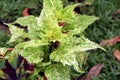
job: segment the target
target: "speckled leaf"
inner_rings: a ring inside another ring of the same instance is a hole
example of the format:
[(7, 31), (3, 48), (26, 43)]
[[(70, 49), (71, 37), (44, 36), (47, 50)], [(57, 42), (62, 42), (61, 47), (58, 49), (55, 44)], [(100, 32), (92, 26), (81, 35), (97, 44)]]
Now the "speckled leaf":
[(76, 16), (74, 12), (74, 8), (80, 4), (73, 4), (75, 5), (70, 5), (66, 7), (62, 10), (62, 18), (60, 20), (65, 22), (70, 23), (73, 21), (74, 21), (74, 17)]
[(0, 54), (3, 53), (3, 54), (7, 52), (8, 48), (1, 47), (0, 50)]
[(5, 47), (1, 48), (0, 49), (0, 58), (3, 58), (5, 55), (8, 49), (9, 48), (3, 48)]
[(44, 8), (51, 9), (58, 20), (59, 18), (60, 20), (62, 13), (61, 12), (63, 8), (63, 5), (61, 0), (44, 0), (44, 5), (43, 3), (44, 7)]
[[(19, 46), (21, 47), (25, 49), (25, 48), (30, 47), (37, 47), (41, 46), (48, 45), (48, 43), (45, 43), (40, 40), (36, 39), (35, 40), (31, 40), (26, 42), (19, 43), (24, 45)], [(18, 43), (18, 45), (19, 45), (19, 44)], [(17, 46), (17, 45), (16, 44), (16, 46)]]
[(91, 24), (96, 20), (98, 19), (98, 18), (94, 16), (80, 15), (78, 16), (77, 16), (73, 22), (74, 23), (70, 23), (72, 24), (68, 27), (74, 27), (72, 28), (74, 33), (74, 34), (81, 33)]
[(80, 45), (77, 45), (73, 48), (71, 49), (77, 49), (79, 51), (85, 51), (93, 49), (100, 48), (104, 50), (106, 50), (97, 44), (91, 41), (83, 36), (81, 36), (81, 38), (79, 42), (81, 43), (77, 43)]
[(64, 66), (65, 65), (73, 66), (76, 71), (81, 72), (82, 70), (81, 71), (78, 65), (78, 62), (76, 58), (76, 55), (74, 54), (75, 50), (70, 48), (69, 46), (65, 45), (63, 46), (62, 46), (58, 49), (52, 53), (51, 52), (50, 59), (57, 62), (61, 62)]
[[(102, 48), (102, 47), (95, 43), (86, 38), (82, 35), (79, 36), (81, 37), (71, 37), (68, 35), (69, 36), (65, 36), (67, 37), (63, 39), (62, 44), (67, 45), (69, 45), (70, 52), (74, 53), (75, 52), (85, 51), (93, 49), (100, 48), (104, 50), (106, 50)], [(62, 45), (61, 44), (61, 46), (62, 46)]]
[(63, 7), (62, 1), (60, 0), (44, 0), (44, 6), (50, 8), (48, 9), (53, 9), (55, 11), (60, 11)]
[(12, 35), (9, 41), (10, 42), (21, 41), (25, 38), (27, 37), (27, 33), (23, 30), (25, 29), (21, 29), (14, 25), (10, 24), (8, 24), (8, 25), (10, 29), (10, 31)]
[(19, 53), (19, 55), (23, 56), (29, 63), (38, 63), (42, 61), (43, 60), (43, 56), (44, 54), (42, 50), (39, 48), (30, 47), (26, 48), (26, 49), (22, 51), (22, 49)]
[(39, 31), (40, 27), (37, 20), (37, 17), (31, 16), (25, 16), (27, 17), (22, 17), (16, 20), (14, 23), (17, 23), (21, 25), (22, 26), (23, 26), (27, 27), (28, 31), (28, 37), (33, 38), (33, 39), (36, 38), (40, 38), (38, 34), (39, 34), (38, 29)]
[(67, 66), (63, 66), (62, 64), (52, 64), (54, 65), (50, 65), (50, 66), (46, 68), (45, 73), (46, 76), (48, 80), (70, 80), (70, 75), (69, 70)]
[[(97, 44), (87, 39), (83, 36), (79, 37), (81, 38), (73, 37), (75, 38), (67, 38), (63, 39), (63, 41), (59, 48), (55, 51), (52, 52), (50, 56), (50, 59), (54, 61), (60, 62), (64, 65), (66, 65), (73, 66), (76, 71), (82, 72), (81, 67), (83, 65), (79, 66), (79, 63), (80, 63), (82, 63), (84, 62), (83, 58), (85, 58), (85, 53), (81, 52), (84, 51), (85, 51), (98, 48), (104, 49), (102, 48)], [(75, 53), (80, 53), (81, 57), (81, 61), (81, 62), (80, 61), (80, 60), (77, 60), (79, 59), (75, 57), (77, 57)]]
[(36, 22), (36, 17), (32, 16), (28, 16), (24, 17), (21, 17), (17, 19), (14, 23), (17, 23), (23, 26), (34, 27), (35, 26), (37, 21)]
[(22, 42), (17, 44), (12, 52), (14, 54), (20, 54), (21, 55), (28, 60), (29, 63), (36, 63), (40, 62), (43, 58), (42, 58), (44, 53), (41, 49), (40, 47), (43, 46), (48, 45), (48, 43), (45, 43), (40, 40), (33, 40), (26, 42)]
[(53, 40), (59, 40), (61, 38), (62, 32), (61, 34), (61, 29), (58, 25), (58, 21), (54, 14), (52, 10), (51, 10), (46, 7), (44, 7), (44, 9), (42, 11), (40, 18), (38, 19), (39, 21), (40, 24), (41, 22), (41, 30), (40, 28), (42, 38), (44, 41)]

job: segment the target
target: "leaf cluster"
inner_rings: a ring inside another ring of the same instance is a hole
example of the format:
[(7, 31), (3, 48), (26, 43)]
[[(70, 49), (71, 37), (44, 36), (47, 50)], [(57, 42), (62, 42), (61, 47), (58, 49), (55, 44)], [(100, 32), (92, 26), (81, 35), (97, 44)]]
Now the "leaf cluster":
[[(102, 48), (97, 44), (84, 37), (83, 32), (86, 28), (96, 20), (98, 19), (97, 17), (77, 14), (74, 13), (74, 8), (80, 4), (69, 5), (64, 8), (63, 7), (63, 3), (59, 0), (44, 0), (43, 3), (43, 8), (41, 12), (40, 16), (36, 17), (34, 16), (30, 16), (18, 18), (15, 22), (6, 25), (10, 26), (9, 27), (12, 35), (9, 41), (9, 43), (11, 43), (15, 44), (14, 47), (13, 51), (8, 55), (3, 58), (8, 59), (9, 59), (14, 56), (19, 55), (20, 55), (26, 59), (29, 63), (34, 65), (34, 72), (30, 78), (33, 79), (41, 79), (41, 77), (39, 73), (43, 72), (44, 74), (41, 76), (45, 76), (50, 80), (59, 80), (57, 79), (64, 80), (70, 80), (71, 68), (77, 72), (82, 73), (84, 72), (82, 68), (82, 66), (84, 63), (86, 59), (87, 55), (85, 51), (98, 48)], [(7, 54), (3, 50), (2, 55)]]

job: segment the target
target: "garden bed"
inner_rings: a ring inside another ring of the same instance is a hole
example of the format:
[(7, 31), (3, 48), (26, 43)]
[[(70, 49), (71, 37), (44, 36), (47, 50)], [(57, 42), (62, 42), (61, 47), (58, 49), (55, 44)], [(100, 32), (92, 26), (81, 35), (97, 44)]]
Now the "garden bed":
[[(0, 38), (1, 42), (0, 45), (2, 50), (0, 54), (1, 59), (0, 72), (0, 78), (3, 79), (14, 80), (19, 79), (36, 79), (40, 80), (44, 78), (44, 80), (48, 79), (49, 80), (57, 80), (60, 75), (61, 80), (70, 80), (70, 78), (76, 80), (118, 80), (120, 75), (120, 64), (119, 60), (120, 58), (119, 53), (120, 47), (119, 43), (120, 39), (119, 37), (120, 33), (119, 28), (120, 30), (119, 18), (120, 14), (119, 7), (120, 0), (115, 1), (111, 0), (111, 1), (104, 0), (86, 1), (69, 0), (69, 3), (67, 0), (63, 0), (64, 6), (72, 5), (76, 3), (80, 3), (81, 5), (77, 4), (64, 10), (65, 6), (62, 13), (61, 2), (58, 1), (60, 0), (56, 0), (56, 3), (53, 2), (55, 5), (58, 4), (56, 8), (55, 8), (51, 7), (51, 4), (48, 4), (50, 0), (46, 0), (46, 3), (42, 4), (44, 1), (37, 0), (26, 3), (26, 1), (14, 1), (14, 0), (10, 3), (8, 8), (5, 8), (10, 1), (5, 0), (0, 2), (0, 6), (5, 6), (4, 9), (0, 8), (2, 13), (0, 13), (1, 15), (0, 29), (2, 30), (0, 33), (1, 37)], [(43, 26), (48, 26), (49, 23), (53, 27), (57, 24), (58, 28), (47, 28), (49, 29), (44, 28), (39, 30), (43, 35), (37, 33), (37, 29), (30, 27), (35, 25), (38, 27), (38, 25)], [(75, 29), (74, 27), (78, 28), (75, 32), (73, 31), (72, 36), (74, 32), (75, 40), (68, 34)], [(72, 22), (74, 15), (82, 16), (74, 22)], [(32, 11), (25, 11), (29, 14), (23, 15), (23, 10), (28, 8)], [(44, 19), (41, 21), (46, 23), (41, 25), (40, 19)], [(6, 51), (6, 49), (13, 49), (13, 51)], [(13, 77), (9, 72), (11, 71), (15, 76)], [(83, 45), (84, 43), (85, 47), (83, 48), (79, 45)], [(59, 74), (53, 74), (55, 70)], [(49, 9), (54, 8), (52, 13)], [(84, 26), (80, 29), (77, 26)], [(39, 12), (42, 12), (39, 18)], [(88, 42), (90, 41), (94, 41), (96, 43)], [(78, 68), (77, 63), (79, 63), (79, 71)], [(69, 13), (72, 9), (73, 13)], [(93, 49), (97, 47), (101, 49)], [(80, 54), (76, 54), (77, 50)], [(71, 63), (75, 60), (75, 64)], [(35, 22), (37, 17), (38, 22)], [(67, 29), (66, 26), (71, 26)], [(46, 8), (43, 6), (47, 4)], [(21, 18), (22, 16), (27, 16), (23, 18)], [(98, 46), (99, 43), (102, 47)], [(96, 69), (97, 68), (97, 72), (94, 72)], [(68, 9), (68, 12), (64, 11)], [(64, 18), (60, 17), (64, 15)], [(18, 34), (21, 38), (18, 38)], [(75, 50), (75, 46), (78, 45)], [(43, 56), (43, 52), (45, 55), (47, 56)], [(88, 24), (90, 26), (87, 28)], [(86, 39), (86, 44), (84, 41)], [(78, 41), (83, 41), (82, 43)], [(40, 11), (43, 9), (43, 12)], [(48, 13), (45, 12), (48, 10)], [(60, 13), (65, 15), (58, 14)], [(31, 54), (35, 53), (36, 55)], [(13, 9), (13, 5), (15, 6)], [(48, 14), (48, 16), (44, 15)], [(52, 21), (52, 23), (48, 22)], [(9, 40), (9, 44), (7, 44)], [(39, 48), (38, 50), (38, 46), (40, 46)], [(72, 56), (78, 57), (76, 58)], [(68, 35), (67, 37), (64, 36)], [(65, 76), (61, 75), (64, 74)], [(61, 29), (59, 29), (62, 28), (62, 32)], [(81, 33), (83, 34), (78, 34)]]

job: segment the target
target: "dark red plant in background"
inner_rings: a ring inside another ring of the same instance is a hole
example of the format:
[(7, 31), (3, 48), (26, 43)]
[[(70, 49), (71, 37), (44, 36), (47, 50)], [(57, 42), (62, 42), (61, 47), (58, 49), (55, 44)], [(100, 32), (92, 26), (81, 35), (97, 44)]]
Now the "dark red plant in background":
[(9, 80), (17, 80), (16, 70), (12, 67), (8, 61), (9, 60), (5, 60), (5, 64), (6, 68), (3, 68), (2, 70), (6, 75), (7, 73), (8, 79)]
[(10, 34), (10, 30), (9, 30), (8, 26), (1, 21), (0, 22), (0, 30), (1, 30), (9, 34)]
[[(20, 80), (22, 77), (27, 78), (29, 76), (30, 73), (33, 73), (34, 70), (34, 65), (28, 63), (26, 60), (26, 59), (23, 58), (22, 56), (18, 55), (18, 59), (17, 59), (17, 62), (16, 65), (17, 67), (15, 68), (11, 65), (8, 60), (5, 60), (4, 66), (5, 65), (5, 68), (1, 69), (8, 77), (7, 77), (7, 80)], [(18, 73), (17, 72), (16, 70), (19, 69)], [(24, 71), (24, 73), (21, 70), (23, 69)], [(18, 75), (17, 75), (18, 74)]]

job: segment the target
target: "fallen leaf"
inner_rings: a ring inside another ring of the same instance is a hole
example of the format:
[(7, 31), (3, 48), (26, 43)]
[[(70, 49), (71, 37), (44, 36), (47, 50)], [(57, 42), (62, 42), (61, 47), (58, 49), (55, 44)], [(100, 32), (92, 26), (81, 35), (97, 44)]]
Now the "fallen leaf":
[(114, 18), (119, 14), (120, 14), (120, 9), (119, 9), (115, 11), (112, 15), (113, 19)]
[(113, 54), (115, 58), (119, 61), (120, 61), (120, 54), (119, 50), (115, 50)]
[(28, 14), (29, 8), (25, 8), (22, 13), (24, 17), (25, 16), (29, 16), (29, 12)]
[(105, 40), (101, 42), (100, 41), (100, 46), (107, 46), (105, 45), (109, 46), (113, 46), (111, 45), (118, 43), (116, 42), (120, 42), (120, 36), (115, 36), (117, 37), (114, 37), (110, 39)]
[(98, 75), (100, 72), (103, 66), (103, 64), (98, 64), (94, 66), (93, 66), (88, 73), (84, 80), (91, 80), (92, 77), (98, 76)]
[(94, 0), (85, 0), (84, 3), (85, 5), (90, 6), (94, 3)]

